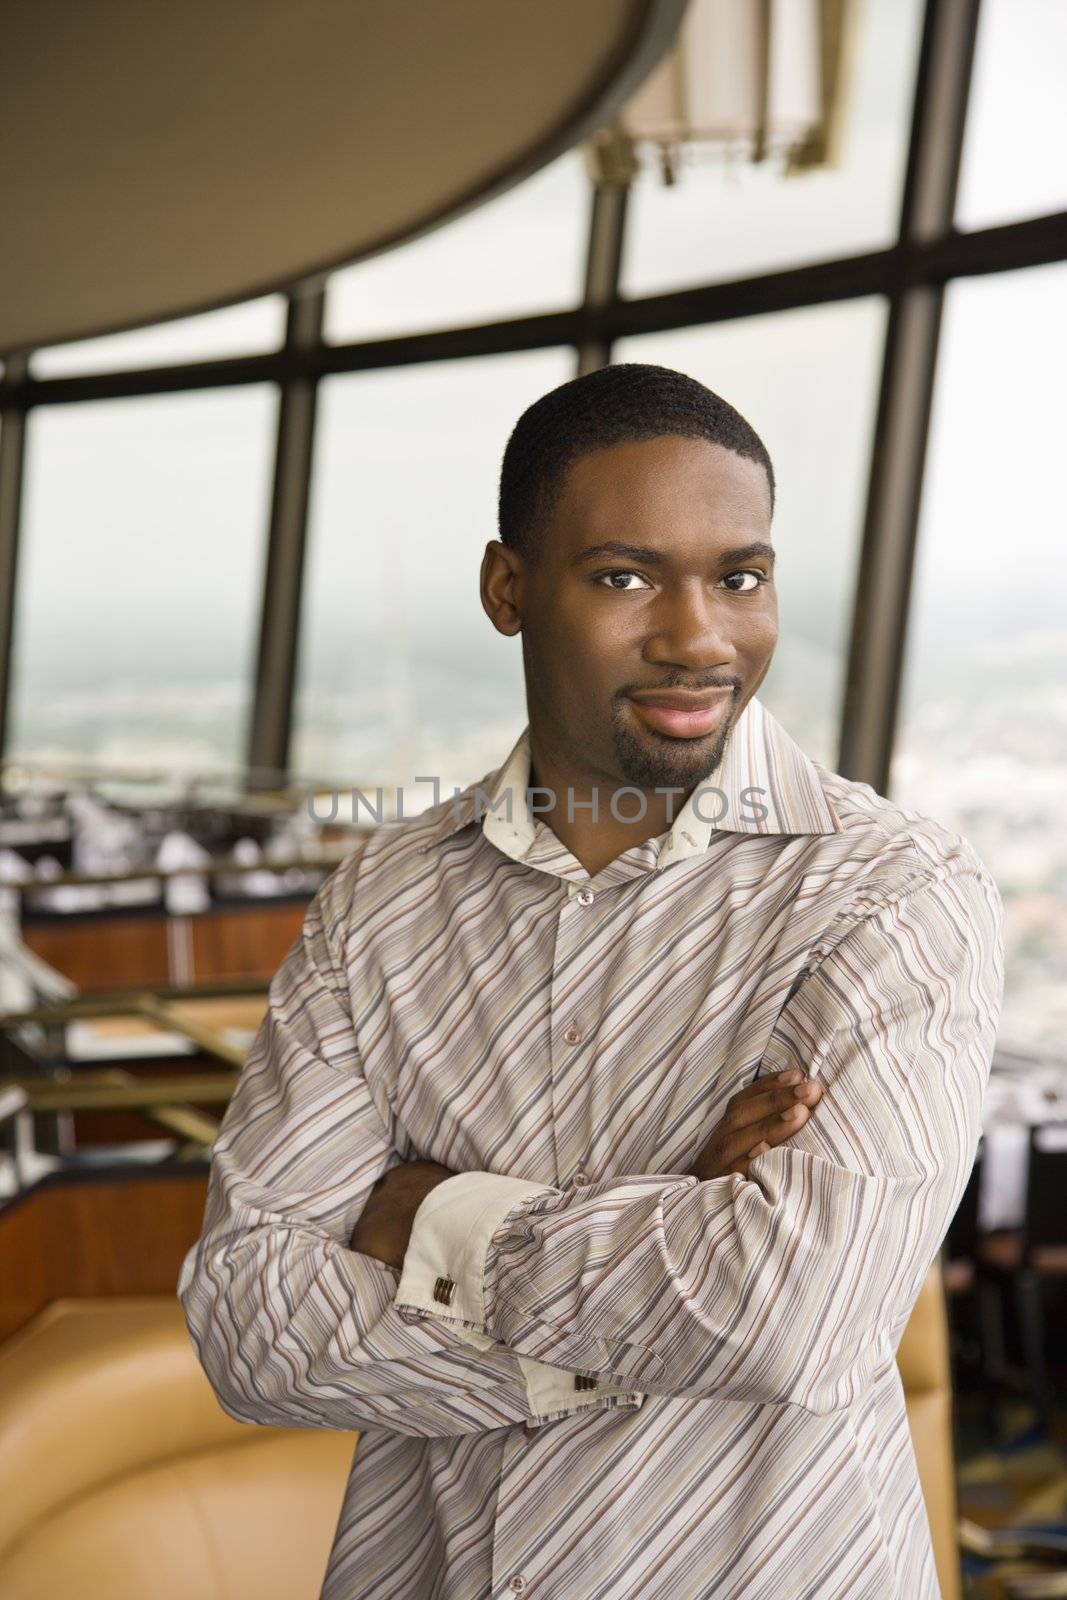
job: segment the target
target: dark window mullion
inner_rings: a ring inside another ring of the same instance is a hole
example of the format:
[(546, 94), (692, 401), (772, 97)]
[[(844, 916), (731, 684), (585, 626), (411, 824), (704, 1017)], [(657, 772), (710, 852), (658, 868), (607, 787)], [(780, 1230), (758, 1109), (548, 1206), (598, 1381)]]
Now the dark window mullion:
[[(6, 754), (12, 676), (18, 553), (25, 453), (26, 413), (22, 406), (12, 403), (0, 409), (0, 753)], [(16, 386), (25, 379), (28, 363), (26, 356), (11, 355), (6, 360), (5, 381)]]
[[(249, 785), (268, 788), (285, 781), (288, 770), (306, 546), (306, 532), (317, 398), (318, 378), (313, 371), (289, 378), (281, 385), (275, 465), (253, 702), (248, 749)], [(321, 347), (324, 309), (324, 291), (320, 287), (290, 296), (285, 351), (301, 361)]]
[(952, 234), (957, 183), (980, 0), (927, 0), (893, 283), (890, 290), (885, 349), (843, 707), (838, 771), (883, 793), (887, 789), (898, 708), (914, 556), (944, 292), (944, 283), (917, 281), (922, 248)]
[(587, 330), (577, 345), (577, 374), (582, 375), (607, 365), (611, 362), (613, 335), (608, 325), (595, 332), (593, 318), (617, 306), (631, 184), (638, 173), (634, 150), (624, 134), (612, 132), (603, 136), (596, 148), (597, 176), (591, 180), (592, 195), (582, 310)]

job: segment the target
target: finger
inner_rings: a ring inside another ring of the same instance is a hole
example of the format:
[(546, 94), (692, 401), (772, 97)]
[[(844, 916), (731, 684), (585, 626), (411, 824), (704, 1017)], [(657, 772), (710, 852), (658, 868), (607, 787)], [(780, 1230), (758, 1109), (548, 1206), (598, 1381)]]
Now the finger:
[(775, 1144), (783, 1142), (804, 1125), (811, 1113), (811, 1107), (798, 1101), (792, 1106), (769, 1115), (759, 1128), (759, 1136), (768, 1143)]
[(780, 1093), (789, 1094), (808, 1082), (817, 1081), (811, 1078), (799, 1068), (792, 1068), (778, 1074), (755, 1079), (732, 1096), (728, 1103), (727, 1110), (743, 1114), (746, 1109), (768, 1095)]
[(756, 1146), (775, 1147), (784, 1143), (802, 1127), (810, 1112), (807, 1106), (798, 1101), (784, 1111), (775, 1111), (754, 1124), (739, 1128), (723, 1129), (716, 1151), (716, 1164), (720, 1171), (734, 1171), (737, 1163), (747, 1162)]
[(812, 1108), (822, 1096), (822, 1085), (815, 1079), (803, 1079), (799, 1082), (786, 1086), (776, 1086), (763, 1089), (759, 1094), (752, 1094), (743, 1100), (736, 1100), (731, 1102), (724, 1120), (731, 1129), (752, 1128), (774, 1113), (787, 1110), (799, 1101)]
[(733, 1104), (765, 1092), (775, 1087), (787, 1086), (801, 1082), (805, 1075), (799, 1067), (792, 1067), (775, 1074), (757, 1077), (746, 1084), (734, 1094), (730, 1103)]

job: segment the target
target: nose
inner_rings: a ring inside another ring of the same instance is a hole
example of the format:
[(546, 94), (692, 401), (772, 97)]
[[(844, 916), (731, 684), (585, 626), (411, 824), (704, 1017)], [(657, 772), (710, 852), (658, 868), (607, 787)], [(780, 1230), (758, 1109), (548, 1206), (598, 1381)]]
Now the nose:
[(643, 659), (651, 665), (681, 667), (691, 672), (732, 664), (736, 657), (736, 651), (724, 627), (721, 611), (715, 592), (709, 593), (702, 579), (694, 579), (663, 592), (652, 619), (652, 628), (644, 642)]

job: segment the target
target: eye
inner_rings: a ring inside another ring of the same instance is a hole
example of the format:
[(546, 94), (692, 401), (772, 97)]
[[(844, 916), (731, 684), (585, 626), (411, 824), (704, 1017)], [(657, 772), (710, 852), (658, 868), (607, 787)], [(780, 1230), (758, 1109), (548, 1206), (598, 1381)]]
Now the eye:
[(768, 581), (766, 575), (754, 569), (742, 569), (729, 574), (721, 581), (726, 584), (731, 585), (733, 580), (754, 580), (742, 586), (731, 587), (731, 593), (751, 593)]
[(620, 592), (629, 592), (632, 586), (628, 583), (617, 583), (613, 580), (620, 579), (624, 580), (635, 579), (641, 584), (650, 587), (640, 574), (628, 569), (618, 569), (597, 575), (596, 579), (597, 583), (604, 583)]

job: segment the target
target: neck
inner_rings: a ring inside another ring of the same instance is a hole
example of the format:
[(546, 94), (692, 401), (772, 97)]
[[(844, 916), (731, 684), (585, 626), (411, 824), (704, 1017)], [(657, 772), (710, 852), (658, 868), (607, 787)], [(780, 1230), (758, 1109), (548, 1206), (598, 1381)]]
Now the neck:
[(587, 770), (576, 771), (570, 763), (560, 759), (530, 726), (530, 784), (535, 815), (545, 822), (592, 877), (627, 850), (667, 831), (693, 789), (664, 792), (628, 784), (610, 775)]

